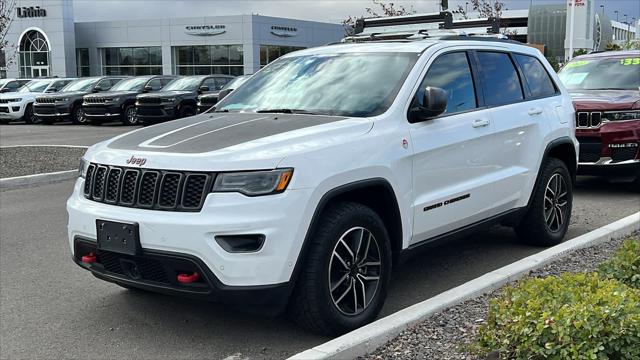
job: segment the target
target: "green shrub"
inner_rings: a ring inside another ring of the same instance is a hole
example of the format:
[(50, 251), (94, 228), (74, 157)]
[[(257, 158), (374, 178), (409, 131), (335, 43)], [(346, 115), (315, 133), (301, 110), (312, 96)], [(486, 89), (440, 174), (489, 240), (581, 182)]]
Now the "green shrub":
[(627, 285), (636, 289), (640, 289), (640, 241), (636, 240), (626, 240), (619, 251), (610, 259), (600, 265), (598, 271), (602, 277), (610, 279), (615, 279)]
[(629, 287), (615, 280), (603, 279), (594, 273), (588, 274), (564, 274), (559, 277), (533, 278), (524, 280), (515, 287), (506, 287), (501, 296), (490, 301), (487, 323), (480, 328), (477, 341), (471, 350), (482, 356), (496, 349), (504, 359), (640, 359), (640, 291)]

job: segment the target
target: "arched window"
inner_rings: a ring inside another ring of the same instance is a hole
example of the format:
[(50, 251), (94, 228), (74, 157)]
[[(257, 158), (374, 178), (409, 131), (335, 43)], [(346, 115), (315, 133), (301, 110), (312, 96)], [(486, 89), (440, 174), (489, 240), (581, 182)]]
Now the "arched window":
[(39, 30), (28, 30), (22, 37), (19, 44), (19, 57), (20, 77), (42, 77), (50, 75), (50, 51), (48, 42), (44, 35)]

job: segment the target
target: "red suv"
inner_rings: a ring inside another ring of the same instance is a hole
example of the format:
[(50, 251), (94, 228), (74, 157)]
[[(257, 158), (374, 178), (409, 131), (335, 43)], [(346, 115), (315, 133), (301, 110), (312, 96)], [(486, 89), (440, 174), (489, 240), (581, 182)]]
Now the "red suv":
[(621, 180), (635, 180), (640, 183), (640, 51), (621, 51), (613, 52), (594, 53), (577, 57), (565, 65), (559, 73), (560, 78), (573, 97), (574, 106), (576, 110), (576, 136), (580, 143), (578, 174), (605, 176), (609, 178)]

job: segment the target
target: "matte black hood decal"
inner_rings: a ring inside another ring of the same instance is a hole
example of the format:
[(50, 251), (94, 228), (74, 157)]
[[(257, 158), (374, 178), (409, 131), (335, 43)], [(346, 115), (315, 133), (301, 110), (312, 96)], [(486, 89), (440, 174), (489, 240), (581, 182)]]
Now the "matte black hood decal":
[(199, 153), (213, 151), (274, 135), (304, 128), (344, 120), (345, 117), (295, 114), (250, 114), (228, 113), (210, 113), (164, 123), (135, 131), (125, 135), (108, 144), (108, 148), (125, 150), (166, 152), (177, 153)]

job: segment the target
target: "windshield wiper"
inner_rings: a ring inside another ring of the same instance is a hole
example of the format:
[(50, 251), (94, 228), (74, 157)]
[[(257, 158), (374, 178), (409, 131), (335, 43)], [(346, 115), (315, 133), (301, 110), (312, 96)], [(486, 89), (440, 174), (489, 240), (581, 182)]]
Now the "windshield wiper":
[(259, 109), (254, 112), (259, 113), (276, 113), (295, 114), (309, 114), (313, 115), (318, 113), (315, 113), (307, 110), (297, 109), (279, 108), (281, 109)]

